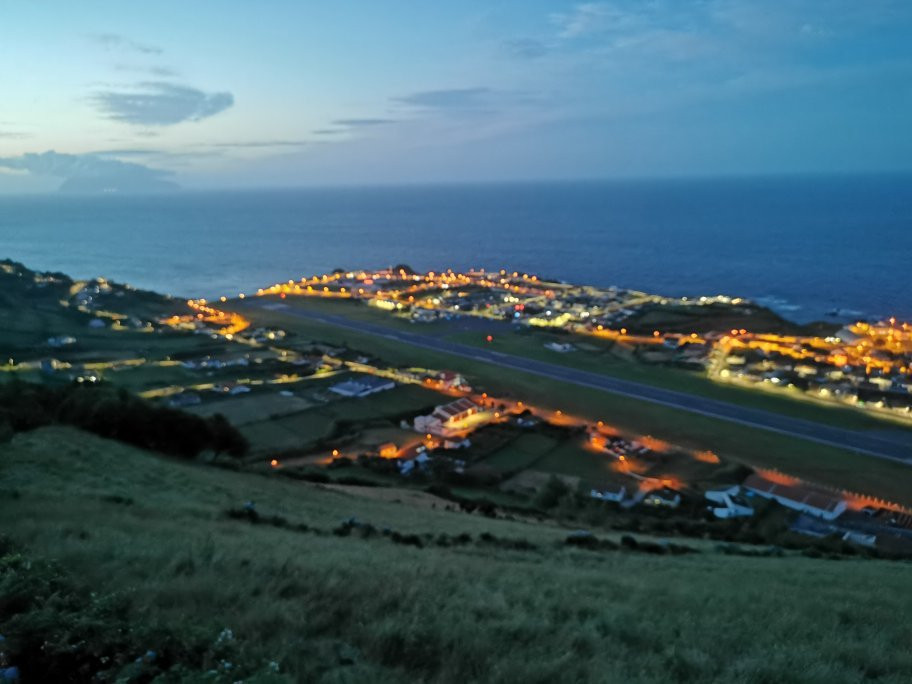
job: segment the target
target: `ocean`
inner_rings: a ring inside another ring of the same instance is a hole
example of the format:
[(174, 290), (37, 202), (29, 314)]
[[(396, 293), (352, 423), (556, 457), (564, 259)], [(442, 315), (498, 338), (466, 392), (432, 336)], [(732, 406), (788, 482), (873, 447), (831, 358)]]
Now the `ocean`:
[(40, 270), (59, 270), (80, 278), (98, 275), (179, 296), (231, 296), (279, 281), (332, 270), (377, 267), (405, 263), (419, 270), (505, 268), (581, 283), (619, 286), (678, 296), (727, 294), (752, 298), (797, 321), (819, 319), (838, 309), (845, 318), (894, 315), (912, 320), (912, 176), (821, 177), (381, 187), (220, 192), (190, 192), (153, 196), (0, 196), (0, 255)]

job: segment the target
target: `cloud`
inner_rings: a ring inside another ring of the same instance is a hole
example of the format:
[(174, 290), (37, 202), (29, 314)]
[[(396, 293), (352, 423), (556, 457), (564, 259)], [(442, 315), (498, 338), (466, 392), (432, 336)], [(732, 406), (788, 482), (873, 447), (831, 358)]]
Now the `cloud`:
[(502, 45), (504, 49), (510, 56), (529, 59), (534, 59), (543, 56), (549, 52), (550, 48), (540, 41), (529, 38), (520, 38), (503, 41)]
[(0, 139), (22, 139), (32, 137), (31, 134), (19, 131), (5, 130), (0, 129)]
[(608, 23), (626, 23), (630, 15), (617, 9), (605, 2), (591, 2), (576, 5), (570, 13), (556, 13), (551, 15), (551, 20), (559, 29), (559, 38), (572, 38), (603, 30)]
[(149, 74), (161, 78), (170, 78), (178, 76), (179, 72), (173, 68), (165, 66), (143, 66), (119, 63), (114, 66), (115, 70), (122, 72), (139, 73)]
[(331, 135), (336, 135), (341, 134), (346, 132), (341, 129), (332, 129), (324, 128), (322, 129), (316, 129), (312, 131), (313, 134), (322, 136)]
[(475, 87), (471, 88), (449, 89), (422, 91), (392, 99), (396, 102), (412, 106), (433, 109), (460, 109), (473, 108), (488, 105), (488, 97), (491, 93), (490, 89), (482, 87)]
[(158, 55), (163, 53), (162, 49), (156, 46), (137, 42), (118, 34), (110, 33), (91, 34), (90, 39), (104, 48), (111, 51), (117, 50), (133, 52), (149, 55)]
[(43, 153), (29, 153), (14, 157), (0, 157), (0, 168), (29, 173), (36, 176), (47, 176), (65, 179), (61, 190), (79, 192), (91, 192), (112, 191), (135, 192), (164, 191), (177, 189), (177, 185), (166, 178), (173, 174), (169, 171), (156, 169), (132, 162), (125, 162), (95, 154), (72, 155), (48, 151)]
[(232, 106), (234, 102), (234, 96), (228, 92), (207, 93), (191, 87), (164, 82), (144, 82), (129, 90), (116, 91), (112, 90), (98, 91), (89, 98), (107, 118), (131, 124), (151, 126), (166, 126), (188, 121), (198, 121), (215, 115)]
[(126, 157), (137, 156), (146, 156), (159, 154), (159, 151), (149, 148), (122, 148), (118, 149), (113, 149), (99, 150), (91, 154), (98, 156), (113, 157), (128, 156)]
[(385, 118), (347, 118), (345, 119), (339, 119), (332, 121), (332, 125), (348, 127), (366, 127), (396, 123), (397, 120)]
[(264, 141), (251, 141), (229, 142), (211, 143), (207, 146), (218, 148), (251, 148), (302, 147), (311, 143), (305, 140), (266, 140)]

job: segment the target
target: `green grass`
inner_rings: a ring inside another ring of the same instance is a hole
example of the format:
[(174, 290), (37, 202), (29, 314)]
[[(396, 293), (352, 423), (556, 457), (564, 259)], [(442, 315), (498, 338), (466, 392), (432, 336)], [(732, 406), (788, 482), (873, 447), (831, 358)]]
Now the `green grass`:
[(347, 398), (340, 401), (335, 401), (325, 406), (323, 410), (340, 420), (357, 421), (394, 417), (400, 414), (422, 411), (447, 402), (448, 398), (440, 394), (416, 385), (399, 385), (395, 388), (361, 398)]
[(256, 452), (305, 448), (314, 442), (329, 436), (335, 429), (336, 419), (315, 409), (284, 417), (246, 424), (239, 428)]
[(617, 478), (615, 472), (611, 470), (609, 464), (611, 460), (609, 456), (584, 449), (578, 440), (567, 440), (548, 452), (535, 466), (536, 470), (577, 477), (586, 482), (599, 483)]
[(253, 308), (246, 313), (259, 323), (280, 326), (306, 339), (315, 339), (334, 344), (345, 344), (362, 351), (372, 353), (393, 365), (450, 369), (464, 373), (474, 385), (498, 396), (512, 397), (595, 420), (599, 420), (636, 434), (649, 434), (688, 448), (711, 449), (723, 458), (753, 466), (773, 468), (829, 486), (869, 494), (912, 506), (912, 468), (903, 464), (698, 415), (589, 388), (572, 385), (474, 360), (410, 346), (381, 337)]
[[(247, 475), (170, 461), (65, 429), (47, 429), (19, 436), (0, 451), (0, 510), (5, 532), (28, 558), (57, 560), (96, 602), (116, 593), (125, 601), (124, 616), (136, 628), (158, 624), (177, 638), (213, 643), (226, 627), (234, 633), (226, 658), (253, 668), (275, 661), (280, 673), (264, 681), (491, 682), (615, 681), (622, 682), (904, 682), (912, 678), (912, 654), (909, 650), (912, 566), (903, 562), (727, 557), (702, 544), (705, 553), (682, 557), (563, 549), (555, 544), (567, 534), (560, 528), (384, 503), (278, 477)], [(532, 542), (538, 549), (522, 552), (486, 545), (417, 548), (393, 544), (388, 539), (317, 535), (227, 519), (222, 511), (254, 499), (261, 512), (327, 530), (352, 516), (405, 533), (489, 534)], [(151, 640), (122, 655), (127, 663), (162, 644)], [(234, 681), (244, 673), (216, 674), (211, 681)], [(14, 643), (18, 635), (4, 627), (5, 637)]]
[(557, 441), (547, 436), (536, 434), (523, 434), (513, 442), (482, 460), (483, 464), (503, 472), (510, 472), (522, 470), (535, 466), (540, 459), (557, 445)]
[(317, 406), (295, 414), (273, 419), (252, 422), (242, 425), (241, 430), (255, 449), (262, 451), (298, 448), (306, 448), (315, 442), (331, 435), (341, 422), (352, 423), (389, 420), (405, 413), (416, 413), (429, 409), (443, 401), (441, 395), (418, 386), (400, 385), (393, 389), (361, 398), (349, 398), (334, 400), (327, 404)]
[(235, 426), (267, 420), (297, 413), (310, 407), (310, 403), (298, 397), (289, 397), (283, 396), (274, 391), (265, 391), (239, 397), (234, 397), (213, 401), (188, 409), (189, 412), (206, 417), (219, 413)]

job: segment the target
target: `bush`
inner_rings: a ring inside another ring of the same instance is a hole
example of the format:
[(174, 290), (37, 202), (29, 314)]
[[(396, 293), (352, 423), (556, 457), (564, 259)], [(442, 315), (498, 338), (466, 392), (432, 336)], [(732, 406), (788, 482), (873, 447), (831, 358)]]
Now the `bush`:
[(572, 494), (570, 488), (560, 479), (552, 475), (541, 490), (537, 493), (533, 501), (534, 505), (545, 510), (556, 507), (565, 497)]
[[(0, 556), (0, 632), (6, 636), (5, 650), (9, 666), (18, 668), (23, 682), (132, 681), (214, 681), (208, 673), (218, 668), (228, 655), (232, 659), (232, 680), (268, 675), (271, 671), (258, 663), (244, 662), (244, 655), (213, 630), (186, 627), (177, 632), (147, 619), (137, 620), (128, 595), (96, 592), (78, 584), (59, 564), (31, 559), (15, 553)], [(275, 676), (271, 681), (284, 681)]]
[(22, 432), (53, 424), (71, 425), (106, 438), (114, 439), (138, 447), (186, 458), (195, 457), (206, 449), (240, 458), (249, 448), (248, 440), (219, 413), (207, 419), (174, 409), (156, 406), (125, 391), (105, 386), (89, 386), (74, 384), (57, 387), (15, 381), (0, 385), (0, 424), (8, 424), (13, 431)]

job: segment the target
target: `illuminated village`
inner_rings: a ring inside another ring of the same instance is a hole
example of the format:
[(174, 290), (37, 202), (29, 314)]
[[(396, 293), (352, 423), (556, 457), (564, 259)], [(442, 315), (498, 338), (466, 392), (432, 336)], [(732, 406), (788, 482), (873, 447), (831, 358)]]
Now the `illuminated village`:
[[(515, 497), (534, 497), (553, 477), (595, 501), (626, 511), (689, 517), (695, 513), (719, 520), (750, 518), (771, 501), (799, 514), (787, 524), (797, 533), (820, 536), (837, 534), (855, 543), (873, 546), (879, 534), (912, 541), (912, 511), (871, 491), (857, 492), (814, 484), (773, 469), (735, 467), (716, 454), (711, 443), (695, 450), (614, 426), (609, 415), (595, 421), (515, 396), (499, 396), (475, 387), (465, 375), (442, 368), (391, 365), (370, 351), (301, 337), (280, 326), (255, 323), (252, 314), (230, 311), (226, 301), (155, 299), (154, 306), (140, 303), (149, 295), (105, 281), (58, 282), (46, 274), (36, 274), (28, 287), (35, 291), (57, 288), (63, 295), (56, 304), (83, 316), (82, 330), (48, 339), (33, 359), (10, 359), (2, 370), (21, 374), (38, 373), (85, 382), (111, 381), (129, 386), (148, 399), (202, 415), (223, 414), (252, 441), (255, 464), (290, 473), (358, 467), (401, 482), (465, 481)], [(720, 380), (800, 393), (819, 401), (848, 401), (908, 415), (909, 371), (912, 337), (907, 323), (855, 324), (824, 338), (762, 334), (740, 329), (713, 331), (713, 320), (747, 318), (758, 308), (747, 300), (727, 297), (672, 299), (616, 288), (602, 289), (544, 281), (533, 275), (501, 272), (411, 274), (404, 270), (367, 273), (336, 273), (273, 286), (255, 293), (281, 307), (290, 296), (353, 300), (420, 326), (467, 318), (562, 332), (566, 342), (549, 343), (548, 350), (563, 359), (590, 338), (606, 339), (651, 362), (677, 363)], [(87, 348), (87, 338), (114, 334), (150, 341), (145, 354), (111, 354)], [(696, 329), (647, 330), (655, 312), (673, 309), (698, 312)], [(199, 341), (183, 349), (168, 343), (166, 353), (153, 351), (163, 337), (178, 343), (188, 337)], [(566, 469), (553, 456), (556, 468), (545, 467), (538, 451), (578, 464)], [(348, 425), (344, 432), (321, 427), (330, 415), (329, 425)], [(6, 274), (25, 275), (7, 265)]]
[[(718, 323), (730, 318), (748, 319), (762, 309), (748, 300), (729, 296), (671, 298), (612, 287), (605, 289), (543, 280), (531, 274), (504, 271), (434, 272), (419, 275), (403, 269), (372, 272), (339, 272), (277, 284), (257, 292), (257, 296), (303, 296), (362, 300), (379, 309), (421, 324), (467, 316), (512, 322), (516, 325), (564, 331), (581, 339), (592, 337), (610, 340), (644, 360), (706, 370), (712, 379), (765, 390), (781, 390), (816, 401), (843, 403), (912, 421), (912, 326), (893, 319), (876, 323), (860, 322), (837, 329), (827, 336), (783, 334), (765, 330), (717, 329)], [(671, 329), (653, 329), (649, 322), (667, 311), (699, 311), (692, 319), (699, 329), (689, 330), (677, 320)], [(549, 345), (557, 353), (573, 352), (572, 337), (566, 343)]]

